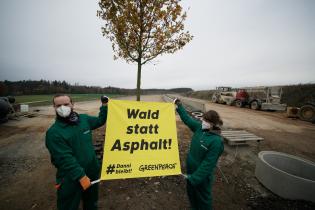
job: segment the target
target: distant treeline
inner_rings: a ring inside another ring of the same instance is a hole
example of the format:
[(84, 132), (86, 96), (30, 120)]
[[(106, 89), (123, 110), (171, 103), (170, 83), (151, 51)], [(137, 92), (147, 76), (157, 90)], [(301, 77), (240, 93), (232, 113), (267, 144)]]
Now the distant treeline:
[[(51, 94), (59, 93), (78, 94), (87, 94), (91, 93), (96, 94), (104, 94), (108, 93), (112, 94), (131, 95), (136, 94), (136, 89), (125, 89), (114, 87), (85, 86), (76, 84), (72, 85), (64, 81), (52, 81), (42, 80), (38, 81), (32, 80), (14, 81), (10, 81), (4, 80), (6, 81), (0, 81), (0, 96), (6, 96), (10, 95), (14, 96), (21, 95), (28, 95)], [(172, 89), (145, 89), (141, 90), (141, 94), (152, 94), (175, 93), (182, 93), (187, 92), (193, 90), (190, 88), (176, 88)]]

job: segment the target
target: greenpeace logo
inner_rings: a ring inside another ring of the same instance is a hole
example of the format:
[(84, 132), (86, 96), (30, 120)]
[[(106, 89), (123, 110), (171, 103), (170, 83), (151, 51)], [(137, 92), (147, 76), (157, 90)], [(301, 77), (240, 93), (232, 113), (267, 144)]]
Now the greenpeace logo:
[(162, 170), (170, 170), (175, 169), (175, 167), (177, 163), (172, 163), (170, 164), (154, 164), (144, 165), (140, 165), (139, 170), (139, 171), (143, 172), (147, 171)]

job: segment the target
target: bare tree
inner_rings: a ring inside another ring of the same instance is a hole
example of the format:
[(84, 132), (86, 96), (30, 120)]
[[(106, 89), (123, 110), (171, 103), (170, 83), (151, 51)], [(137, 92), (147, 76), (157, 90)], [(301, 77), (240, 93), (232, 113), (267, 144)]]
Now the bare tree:
[(100, 0), (99, 5), (101, 10), (97, 11), (97, 16), (104, 20), (105, 24), (102, 28), (103, 35), (111, 41), (114, 54), (114, 59), (122, 58), (128, 63), (133, 62), (137, 63), (137, 100), (140, 101), (141, 70), (143, 65), (151, 61), (160, 55), (167, 53), (173, 53), (182, 48), (193, 38), (188, 31), (184, 31), (184, 21), (186, 18), (186, 12), (182, 12), (182, 8), (179, 4), (180, 0)]

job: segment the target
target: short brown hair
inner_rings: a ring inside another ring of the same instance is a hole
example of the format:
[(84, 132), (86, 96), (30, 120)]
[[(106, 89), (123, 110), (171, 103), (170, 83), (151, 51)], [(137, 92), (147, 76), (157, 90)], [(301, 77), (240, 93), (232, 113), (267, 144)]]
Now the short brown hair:
[(59, 94), (55, 94), (52, 100), (53, 104), (54, 105), (55, 105), (54, 100), (54, 99), (58, 97), (65, 96), (69, 97), (71, 103), (73, 103), (71, 96), (66, 94), (58, 93)]
[(203, 116), (203, 119), (209, 122), (214, 124), (216, 126), (221, 126), (223, 125), (223, 121), (222, 120), (217, 112), (213, 110), (211, 110), (207, 111)]

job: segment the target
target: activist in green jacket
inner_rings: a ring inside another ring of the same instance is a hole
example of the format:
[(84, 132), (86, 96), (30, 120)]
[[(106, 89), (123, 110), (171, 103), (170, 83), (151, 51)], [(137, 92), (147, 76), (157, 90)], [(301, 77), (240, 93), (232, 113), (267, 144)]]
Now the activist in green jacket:
[(72, 99), (66, 95), (56, 95), (53, 100), (55, 111), (56, 109), (56, 119), (54, 124), (46, 131), (46, 146), (50, 153), (52, 163), (57, 169), (56, 177), (57, 199), (57, 208), (60, 210), (76, 210), (79, 208), (80, 200), (83, 199), (83, 210), (97, 210), (98, 192), (98, 188), (97, 184), (91, 186), (91, 181), (94, 180), (99, 179), (100, 171), (100, 164), (96, 156), (92, 140), (92, 133), (91, 131), (101, 126), (106, 122), (107, 114), (107, 102), (102, 104), (98, 117), (94, 117), (83, 114), (78, 114), (73, 111), (73, 106)]
[(217, 162), (224, 149), (224, 145), (220, 133), (220, 127), (223, 123), (216, 111), (211, 110), (205, 113), (201, 122), (197, 121), (190, 117), (179, 100), (178, 99), (174, 101), (177, 106), (177, 111), (181, 119), (190, 129), (193, 133), (189, 152), (187, 156), (187, 177), (187, 191), (192, 209), (204, 210), (208, 210), (212, 209), (212, 185), (214, 173), (214, 169), (216, 168)]

